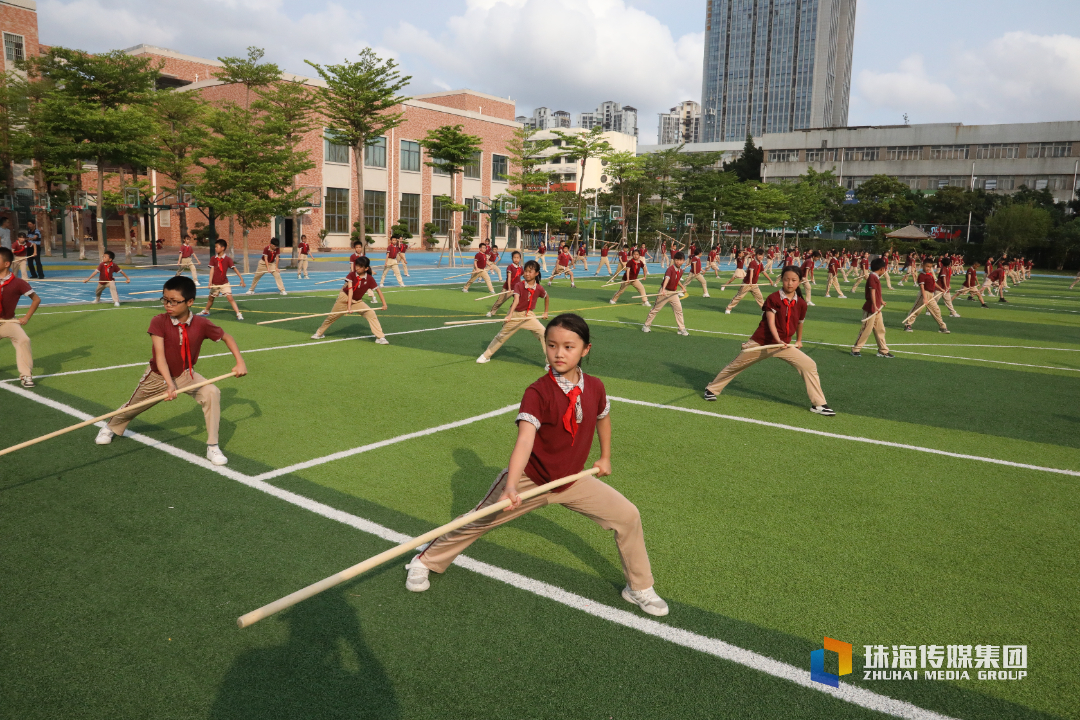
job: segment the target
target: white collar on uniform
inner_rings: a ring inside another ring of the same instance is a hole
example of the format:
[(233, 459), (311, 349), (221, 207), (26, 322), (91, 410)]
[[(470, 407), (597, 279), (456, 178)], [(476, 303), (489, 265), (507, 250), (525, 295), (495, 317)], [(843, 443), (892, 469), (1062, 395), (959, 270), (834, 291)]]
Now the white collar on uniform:
[(189, 310), (188, 317), (186, 321), (181, 321), (169, 316), (169, 320), (170, 320), (173, 326), (177, 326), (181, 324), (184, 324), (190, 327), (195, 315)]

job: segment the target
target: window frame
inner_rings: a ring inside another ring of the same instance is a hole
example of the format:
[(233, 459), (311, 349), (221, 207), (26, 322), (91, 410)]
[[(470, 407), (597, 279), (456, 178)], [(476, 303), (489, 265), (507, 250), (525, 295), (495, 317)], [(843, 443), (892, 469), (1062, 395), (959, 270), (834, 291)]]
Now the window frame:
[[(346, 188), (325, 187), (324, 192), (323, 213), (324, 225), (328, 233), (341, 234), (346, 234), (350, 232), (350, 219), (351, 189)], [(340, 210), (343, 197), (344, 213), (338, 212), (332, 212), (332, 210)], [(331, 198), (331, 191), (335, 191), (333, 200)], [(330, 222), (332, 217), (334, 221)]]
[[(386, 191), (365, 189), (365, 198), (364, 202), (365, 216), (365, 224), (370, 227), (373, 234), (386, 234), (387, 207), (386, 206)], [(377, 195), (381, 195), (381, 202), (376, 202)], [(373, 221), (379, 219), (379, 225), (377, 228)]]
[[(25, 35), (3, 31), (3, 35), (4, 53), (5, 61), (11, 63), (25, 60), (26, 54), (26, 50)], [(8, 57), (9, 53), (9, 38), (18, 42), (11, 45), (12, 53), (12, 57)], [(20, 57), (14, 57), (17, 53)]]
[[(509, 168), (509, 157), (505, 155), (491, 153), (491, 176), (492, 182), (508, 182)], [(499, 168), (501, 165), (501, 171)]]
[[(482, 179), (483, 155), (483, 151), (476, 151), (467, 163), (463, 166), (463, 177), (470, 179)], [(470, 173), (475, 172), (475, 175)]]
[[(422, 171), (423, 165), (423, 158), (422, 149), (418, 141), (403, 139), (400, 142), (400, 151), (401, 155), (400, 170), (402, 172), (418, 173)], [(406, 166), (406, 158), (414, 156), (414, 149), (405, 147), (406, 143), (415, 147), (415, 169)]]
[(437, 236), (448, 236), (454, 213), (445, 207), (445, 204), (451, 204), (449, 196), (431, 194), (431, 222), (439, 228), (434, 234)]
[[(324, 152), (323, 157), (324, 164), (347, 165), (351, 165), (351, 147), (348, 145), (332, 141), (332, 134), (324, 129), (323, 136), (324, 144), (323, 148)], [(332, 148), (343, 148), (345, 160), (340, 160), (332, 159), (333, 152)]]
[(931, 145), (928, 159), (933, 160), (970, 160), (970, 145), (960, 145), (952, 144), (950, 145)]
[[(374, 169), (387, 169), (387, 139), (384, 135), (379, 137), (370, 139), (365, 143), (364, 152), (364, 167), (370, 167)], [(381, 151), (381, 165), (372, 161), (378, 159), (379, 151)]]
[[(420, 193), (399, 193), (399, 222), (403, 220), (405, 221), (408, 231), (414, 235), (420, 234), (420, 222), (422, 214), (421, 210), (422, 202)], [(415, 216), (406, 213), (406, 197), (410, 198), (410, 202), (408, 208), (411, 211), (415, 206)], [(415, 203), (411, 202), (411, 198), (415, 198)]]

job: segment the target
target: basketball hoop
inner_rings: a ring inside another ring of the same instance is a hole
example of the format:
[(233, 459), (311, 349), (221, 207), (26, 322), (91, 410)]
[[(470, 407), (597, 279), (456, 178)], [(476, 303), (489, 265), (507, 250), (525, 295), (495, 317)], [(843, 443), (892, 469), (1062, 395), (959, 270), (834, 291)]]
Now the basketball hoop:
[(171, 209), (187, 209), (190, 205), (186, 202), (179, 202), (171, 205)]
[(123, 215), (130, 211), (134, 209), (133, 205), (126, 204), (122, 204), (115, 207), (121, 215)]
[(31, 212), (35, 214), (40, 213), (46, 213), (49, 211), (49, 207), (39, 205), (34, 205), (30, 207)]

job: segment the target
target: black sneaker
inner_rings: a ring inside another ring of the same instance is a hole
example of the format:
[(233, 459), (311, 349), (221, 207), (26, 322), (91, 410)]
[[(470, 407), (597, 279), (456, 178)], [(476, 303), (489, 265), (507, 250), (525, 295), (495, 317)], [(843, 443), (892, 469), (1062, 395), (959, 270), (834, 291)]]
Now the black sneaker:
[(999, 302), (1004, 303), (1009, 302), (1004, 298), (999, 298)]
[(890, 359), (895, 359), (895, 355), (894, 355), (890, 352), (880, 352), (880, 350), (877, 354), (877, 357), (889, 358)]
[(983, 308), (987, 308), (989, 307), (986, 303), (982, 303), (981, 307)]
[(854, 357), (860, 357), (862, 356), (860, 351), (858, 351), (852, 350), (850, 354)]
[(703, 394), (704, 400), (709, 401), (716, 401), (717, 395), (706, 389)]
[(944, 334), (951, 334), (951, 331), (946, 328), (939, 328), (939, 333)]
[(834, 410), (830, 408), (827, 404), (816, 406), (811, 406), (811, 412), (825, 416), (835, 416), (836, 414)]

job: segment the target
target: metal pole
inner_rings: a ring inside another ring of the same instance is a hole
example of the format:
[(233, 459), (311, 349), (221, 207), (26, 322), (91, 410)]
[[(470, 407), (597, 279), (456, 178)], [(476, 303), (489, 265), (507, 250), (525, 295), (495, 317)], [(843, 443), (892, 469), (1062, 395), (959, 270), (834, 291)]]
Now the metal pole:
[(150, 230), (151, 259), (153, 265), (157, 265), (156, 238), (156, 227), (154, 207), (152, 206), (148, 209), (148, 213), (147, 217)]
[(641, 194), (638, 192), (635, 210), (635, 246), (639, 245), (638, 244), (639, 218), (640, 204), (640, 198)]

